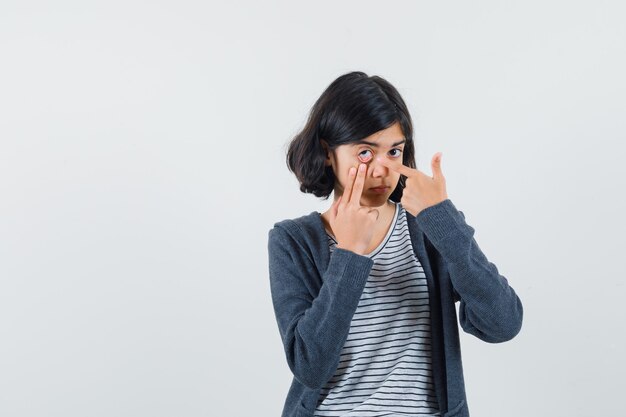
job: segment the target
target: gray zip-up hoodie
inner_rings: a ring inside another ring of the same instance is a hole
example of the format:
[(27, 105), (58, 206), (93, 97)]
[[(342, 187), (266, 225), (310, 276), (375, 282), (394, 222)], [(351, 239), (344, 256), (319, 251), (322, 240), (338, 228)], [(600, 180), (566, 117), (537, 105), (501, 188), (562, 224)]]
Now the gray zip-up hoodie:
[[(268, 233), (269, 272), (272, 301), (288, 365), (294, 376), (280, 417), (312, 417), (322, 386), (332, 377), (338, 366), (342, 348), (348, 336), (352, 318), (374, 262), (372, 258), (339, 248), (330, 253), (326, 232), (320, 214), (314, 211), (307, 215), (277, 222)], [(407, 222), (414, 251), (424, 270), (428, 284), (431, 315), (431, 329), (433, 378), (442, 417), (469, 417), (465, 391), (455, 303), (460, 301), (458, 321), (465, 332), (472, 334), (485, 342), (498, 343), (512, 339), (521, 330), (523, 314), (521, 301), (506, 279), (482, 252), (473, 236), (475, 230), (466, 223), (464, 213), (458, 210), (449, 198), (423, 210), (416, 217), (406, 212)]]

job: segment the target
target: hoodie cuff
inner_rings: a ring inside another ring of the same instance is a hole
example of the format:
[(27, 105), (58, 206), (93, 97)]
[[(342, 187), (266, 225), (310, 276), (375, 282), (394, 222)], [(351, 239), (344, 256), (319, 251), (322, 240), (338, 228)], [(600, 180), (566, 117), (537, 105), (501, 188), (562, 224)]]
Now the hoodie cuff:
[(455, 206), (449, 198), (441, 202), (422, 210), (416, 217), (417, 223), (427, 236), (433, 243), (440, 242), (452, 235), (460, 233), (465, 234), (466, 223), (463, 215)]

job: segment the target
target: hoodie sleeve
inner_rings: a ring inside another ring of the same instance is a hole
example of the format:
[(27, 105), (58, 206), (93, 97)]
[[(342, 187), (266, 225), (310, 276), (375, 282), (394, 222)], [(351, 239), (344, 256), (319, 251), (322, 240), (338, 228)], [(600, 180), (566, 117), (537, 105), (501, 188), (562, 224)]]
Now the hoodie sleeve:
[(370, 258), (342, 248), (335, 248), (330, 256), (328, 267), (323, 273), (323, 283), (318, 294), (313, 294), (314, 282), (319, 280), (318, 272), (311, 260), (294, 240), (286, 228), (275, 225), (268, 234), (269, 275), (273, 306), (288, 365), (295, 378), (309, 388), (318, 389), (331, 379), (338, 366), (340, 354), (348, 335), (352, 319), (374, 261)]
[(464, 214), (456, 208), (449, 198), (421, 211), (416, 217), (417, 222), (443, 258), (447, 268), (453, 288), (455, 301), (460, 301), (459, 321), (464, 331), (490, 343), (498, 343), (512, 339), (521, 329), (523, 317), (523, 309), (521, 301), (505, 277), (500, 274), (495, 264), (491, 263), (482, 251), (474, 238), (475, 229), (466, 223)]

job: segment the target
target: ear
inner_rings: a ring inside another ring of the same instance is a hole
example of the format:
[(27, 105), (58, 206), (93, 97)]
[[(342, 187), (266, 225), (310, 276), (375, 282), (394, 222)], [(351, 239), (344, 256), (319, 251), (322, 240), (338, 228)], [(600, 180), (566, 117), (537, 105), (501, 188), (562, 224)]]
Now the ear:
[(332, 166), (332, 158), (333, 156), (329, 149), (327, 142), (323, 139), (320, 139), (320, 142), (324, 150), (326, 156), (325, 163), (326, 166)]

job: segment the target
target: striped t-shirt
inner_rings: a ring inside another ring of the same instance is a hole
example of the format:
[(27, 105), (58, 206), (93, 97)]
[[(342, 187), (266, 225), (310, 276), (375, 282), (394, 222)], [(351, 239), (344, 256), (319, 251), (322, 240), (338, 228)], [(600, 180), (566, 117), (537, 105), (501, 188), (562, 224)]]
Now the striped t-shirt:
[[(433, 384), (431, 365), (430, 314), (427, 283), (423, 269), (413, 250), (407, 225), (406, 213), (400, 202), (395, 204), (395, 213), (388, 232), (378, 247), (370, 253), (365, 255), (373, 259), (374, 263), (351, 322), (349, 334), (341, 352), (338, 368), (333, 376), (322, 388), (314, 416), (354, 416), (364, 417), (377, 416), (439, 416), (438, 404)], [(333, 251), (337, 243), (332, 235), (327, 232), (330, 250)]]

